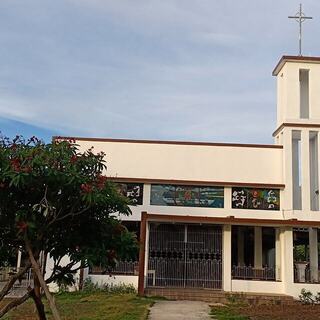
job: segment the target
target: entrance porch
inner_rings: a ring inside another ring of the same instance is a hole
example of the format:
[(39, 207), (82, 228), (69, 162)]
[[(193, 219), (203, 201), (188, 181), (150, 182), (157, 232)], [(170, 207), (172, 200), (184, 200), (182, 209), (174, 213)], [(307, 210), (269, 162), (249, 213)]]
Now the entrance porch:
[(141, 295), (146, 289), (161, 288), (202, 289), (232, 292), (249, 292), (284, 293), (281, 278), (281, 256), (280, 235), (281, 231), (279, 227), (250, 226), (223, 224), (196, 222), (196, 217), (192, 217), (192, 221), (170, 221), (170, 215), (166, 220), (158, 221), (154, 219), (142, 220), (141, 233), (142, 246), (140, 251), (139, 282), (138, 290)]
[(138, 292), (142, 295), (155, 290), (172, 290), (176, 289), (180, 292), (186, 292), (198, 290), (235, 293), (258, 294), (287, 294), (284, 279), (287, 280), (291, 273), (293, 282), (293, 267), (291, 272), (286, 271), (290, 255), (286, 249), (288, 244), (290, 248), (290, 235), (292, 238), (292, 228), (283, 226), (231, 224), (232, 218), (178, 217), (159, 215), (143, 213), (140, 234), (141, 243), (139, 261), (139, 271)]

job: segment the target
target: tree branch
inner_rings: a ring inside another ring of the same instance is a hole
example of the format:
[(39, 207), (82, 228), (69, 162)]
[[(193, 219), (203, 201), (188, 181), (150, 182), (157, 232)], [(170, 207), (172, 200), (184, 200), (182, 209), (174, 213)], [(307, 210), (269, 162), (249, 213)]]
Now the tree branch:
[(25, 241), (26, 247), (32, 267), (34, 271), (36, 276), (38, 279), (41, 286), (44, 291), (49, 303), (50, 308), (52, 312), (53, 318), (56, 320), (61, 320), (58, 310), (54, 302), (54, 300), (50, 293), (46, 283), (42, 275), (39, 265), (36, 261), (33, 254), (30, 244), (27, 238), (25, 238)]
[(32, 294), (33, 290), (29, 286), (28, 291), (24, 296), (23, 296), (12, 301), (3, 308), (0, 311), (0, 318), (2, 317), (8, 312), (12, 309), (20, 305), (26, 301), (26, 299), (27, 301)]
[(70, 216), (76, 216), (81, 214), (90, 209), (90, 206), (87, 206), (87, 207), (77, 212), (72, 212), (72, 211), (67, 214), (64, 215), (60, 217), (55, 219), (55, 222), (58, 221), (62, 220)]
[(54, 268), (49, 278), (46, 279), (46, 283), (48, 284), (56, 280), (60, 277), (68, 273), (74, 273), (86, 266), (81, 263), (80, 263), (79, 267), (74, 268), (76, 269), (71, 269), (73, 265), (77, 264), (78, 262), (73, 261), (71, 262), (65, 266), (61, 267), (61, 268), (58, 273), (54, 272), (57, 270), (56, 265)]
[(31, 264), (29, 261), (26, 266), (17, 273), (11, 276), (6, 284), (0, 293), (0, 302), (5, 297), (13, 286), (16, 281), (24, 275), (31, 266)]

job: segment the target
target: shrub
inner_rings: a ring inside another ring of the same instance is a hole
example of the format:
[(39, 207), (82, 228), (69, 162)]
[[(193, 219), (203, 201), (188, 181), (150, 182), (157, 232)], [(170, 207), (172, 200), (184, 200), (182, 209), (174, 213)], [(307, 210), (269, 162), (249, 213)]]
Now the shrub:
[(89, 277), (85, 279), (83, 285), (83, 292), (88, 293), (93, 293), (99, 291), (100, 291), (100, 290), (97, 283), (93, 283), (91, 278)]
[(303, 288), (301, 291), (301, 294), (299, 295), (299, 299), (302, 304), (319, 304), (320, 302), (320, 292), (318, 292), (315, 296), (309, 291)]
[(121, 284), (105, 284), (103, 288), (104, 291), (111, 294), (136, 294), (137, 292), (134, 286), (131, 284), (119, 283)]
[(123, 283), (117, 284), (112, 284), (106, 283), (101, 286), (100, 287), (97, 283), (93, 283), (91, 278), (90, 277), (84, 280), (83, 291), (87, 293), (102, 292), (104, 292), (110, 294), (136, 294), (137, 292), (135, 288), (132, 284), (127, 284)]

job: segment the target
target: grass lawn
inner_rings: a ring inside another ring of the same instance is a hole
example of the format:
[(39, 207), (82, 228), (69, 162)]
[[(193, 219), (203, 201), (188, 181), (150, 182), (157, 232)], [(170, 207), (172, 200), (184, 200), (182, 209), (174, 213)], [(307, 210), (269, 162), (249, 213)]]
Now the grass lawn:
[(225, 306), (216, 306), (211, 308), (211, 315), (212, 315), (214, 319), (221, 320), (246, 320), (251, 319), (246, 316), (240, 314), (240, 312), (239, 307), (238, 307), (235, 305), (227, 305)]
[[(106, 319), (111, 320), (143, 320), (147, 319), (149, 305), (153, 305), (154, 299), (150, 298), (144, 298), (138, 297), (134, 294), (109, 294), (104, 292), (88, 293), (77, 292), (75, 293), (65, 293), (55, 296), (62, 319), (67, 320), (102, 320)], [(33, 302), (30, 300), (5, 316), (3, 319), (8, 320), (26, 320), (37, 319)], [(48, 306), (45, 303), (48, 316), (48, 319), (52, 319)]]

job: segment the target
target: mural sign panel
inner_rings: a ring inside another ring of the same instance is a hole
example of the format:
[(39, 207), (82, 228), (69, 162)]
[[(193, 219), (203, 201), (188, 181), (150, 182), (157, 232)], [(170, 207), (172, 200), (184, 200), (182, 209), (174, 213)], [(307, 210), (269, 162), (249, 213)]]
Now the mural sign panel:
[(121, 194), (122, 194), (131, 200), (132, 204), (138, 205), (142, 205), (143, 201), (143, 184), (131, 183), (117, 183), (119, 187)]
[(232, 190), (232, 208), (241, 209), (246, 209), (267, 210), (280, 210), (280, 189), (267, 189), (247, 188), (233, 187)]
[(224, 188), (222, 187), (191, 186), (173, 185), (151, 185), (151, 205), (172, 206), (204, 207), (223, 208), (224, 206)]

